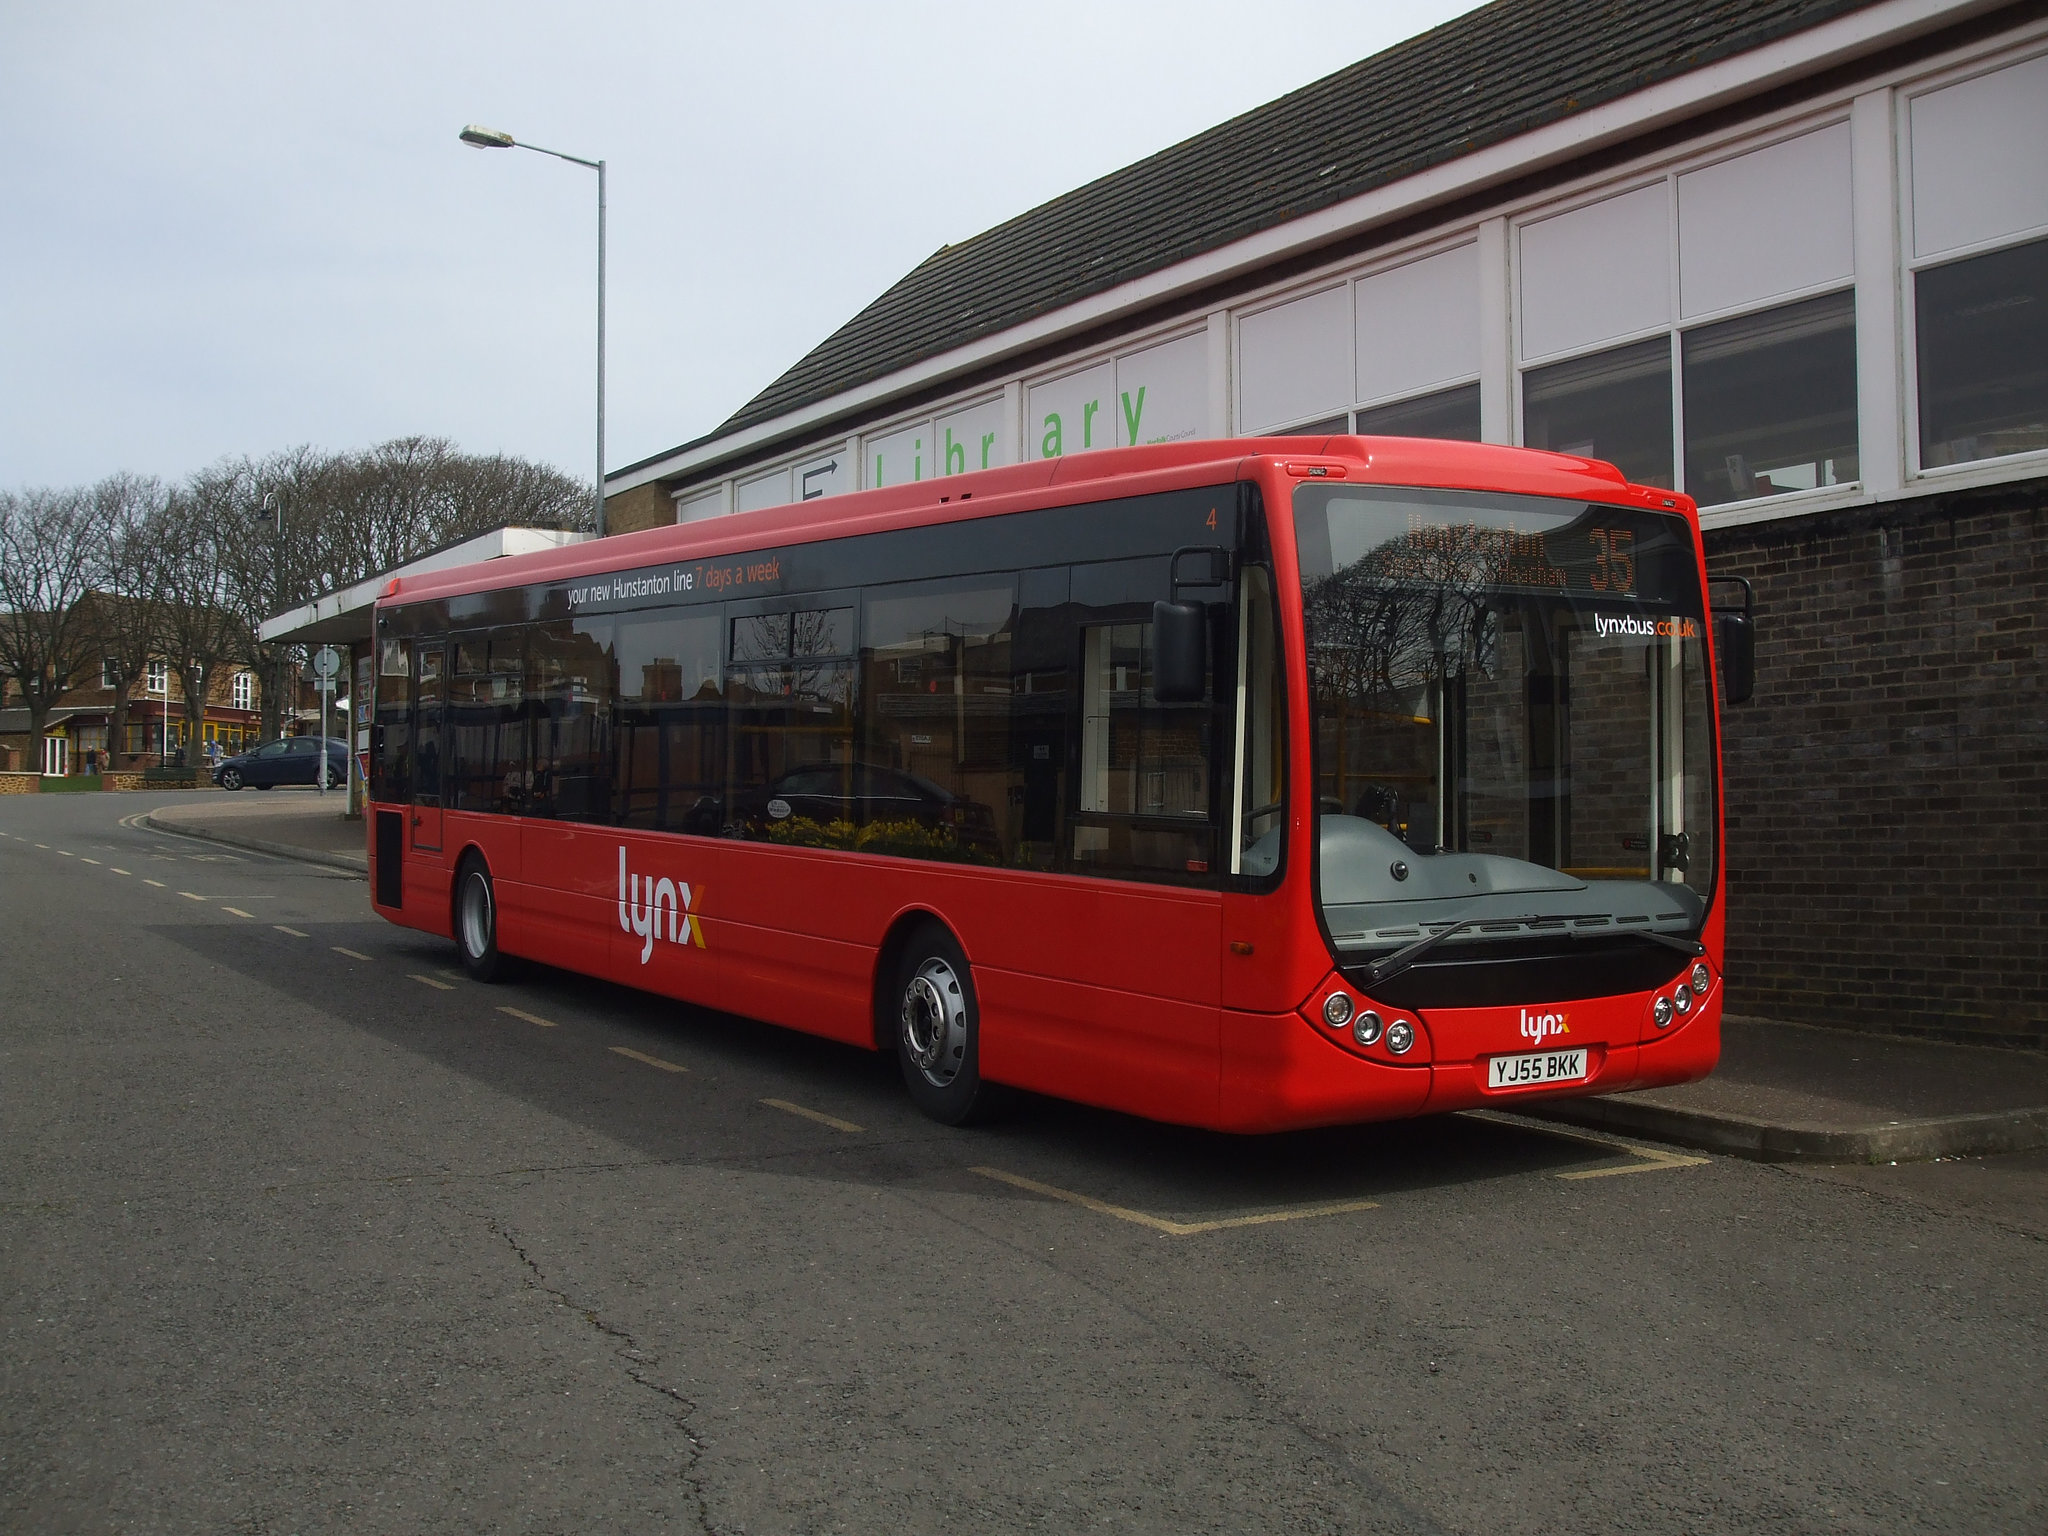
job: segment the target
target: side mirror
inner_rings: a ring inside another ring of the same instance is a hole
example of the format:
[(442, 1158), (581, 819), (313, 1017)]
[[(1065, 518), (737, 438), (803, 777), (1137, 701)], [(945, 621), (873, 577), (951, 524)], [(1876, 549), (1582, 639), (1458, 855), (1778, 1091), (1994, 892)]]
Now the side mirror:
[(1740, 611), (1717, 611), (1713, 613), (1715, 648), (1721, 678), (1723, 702), (1730, 705), (1746, 702), (1753, 696), (1755, 686), (1754, 595), (1750, 581), (1739, 577), (1716, 577), (1709, 580), (1741, 585), (1745, 596)]
[(1204, 697), (1208, 655), (1206, 608), (1199, 603), (1155, 602), (1152, 610), (1153, 648), (1153, 693), (1158, 702), (1171, 704), (1200, 702)]

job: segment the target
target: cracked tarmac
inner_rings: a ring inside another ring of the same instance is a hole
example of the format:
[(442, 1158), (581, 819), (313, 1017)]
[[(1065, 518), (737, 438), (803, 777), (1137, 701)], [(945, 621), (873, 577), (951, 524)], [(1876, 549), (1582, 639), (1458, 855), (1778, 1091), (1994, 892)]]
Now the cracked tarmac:
[(952, 1131), (920, 1120), (882, 1059), (544, 969), (486, 989), (462, 979), (447, 945), (370, 919), (360, 880), (116, 825), (141, 797), (48, 796), (0, 807), (0, 1527), (26, 1531), (701, 1531), (725, 1533), (1066, 1530), (1495, 1532), (2036, 1531), (2048, 1527), (2043, 1379), (2048, 1234), (2040, 1164), (1811, 1172), (1642, 1151), (1494, 1116), (1235, 1141), (1028, 1099), (988, 1130)]

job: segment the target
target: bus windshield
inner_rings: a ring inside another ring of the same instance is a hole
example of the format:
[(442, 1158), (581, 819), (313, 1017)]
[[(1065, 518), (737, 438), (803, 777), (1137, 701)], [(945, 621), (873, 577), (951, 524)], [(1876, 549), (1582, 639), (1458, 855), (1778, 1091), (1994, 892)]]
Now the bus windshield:
[(1713, 885), (1715, 787), (1703, 611), (1692, 536), (1683, 517), (1582, 502), (1487, 493), (1315, 484), (1296, 491), (1295, 510), (1312, 704), (1312, 749), (1320, 815), (1321, 895), (1331, 936), (1343, 958), (1379, 958), (1453, 924), (1439, 953), (1504, 939), (1698, 933)]

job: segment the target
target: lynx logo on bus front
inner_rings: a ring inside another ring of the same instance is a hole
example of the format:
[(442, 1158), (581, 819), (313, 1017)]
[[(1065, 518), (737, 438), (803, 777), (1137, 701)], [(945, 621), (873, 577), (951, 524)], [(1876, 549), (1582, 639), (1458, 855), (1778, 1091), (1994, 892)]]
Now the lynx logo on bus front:
[(618, 915), (622, 930), (643, 937), (641, 964), (648, 964), (656, 938), (683, 946), (705, 947), (700, 919), (692, 913), (693, 891), (687, 882), (678, 884), (667, 877), (629, 876), (626, 847), (619, 846), (619, 878)]
[(1523, 1008), (1520, 1012), (1520, 1033), (1525, 1037), (1539, 1044), (1550, 1035), (1562, 1036), (1568, 1034), (1568, 1015), (1562, 1012), (1532, 1014)]

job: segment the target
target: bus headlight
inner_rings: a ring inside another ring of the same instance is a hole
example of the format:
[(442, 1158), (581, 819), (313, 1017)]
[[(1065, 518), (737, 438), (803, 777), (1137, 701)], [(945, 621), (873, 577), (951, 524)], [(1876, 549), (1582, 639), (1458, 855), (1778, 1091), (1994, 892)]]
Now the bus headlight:
[(1395, 1020), (1387, 1029), (1385, 1037), (1387, 1050), (1396, 1056), (1405, 1054), (1415, 1044), (1415, 1033), (1412, 1025), (1406, 1020)]
[(1660, 995), (1653, 1002), (1653, 1019), (1658, 1029), (1669, 1027), (1674, 1015), (1673, 1005), (1670, 999)]
[(1687, 987), (1680, 986), (1673, 995), (1673, 1003), (1678, 1013), (1683, 1014), (1688, 1013), (1693, 1005), (1693, 995)]
[(1693, 993), (1703, 997), (1709, 989), (1711, 982), (1711, 974), (1705, 962), (1696, 962), (1690, 972), (1690, 986)]
[(1384, 1031), (1383, 1021), (1377, 1013), (1371, 1010), (1365, 1010), (1357, 1016), (1353, 1029), (1354, 1039), (1361, 1046), (1369, 1047), (1378, 1042)]
[(1351, 1021), (1354, 1010), (1354, 1002), (1345, 992), (1337, 991), (1328, 996), (1323, 1007), (1323, 1015), (1330, 1028), (1341, 1029)]

